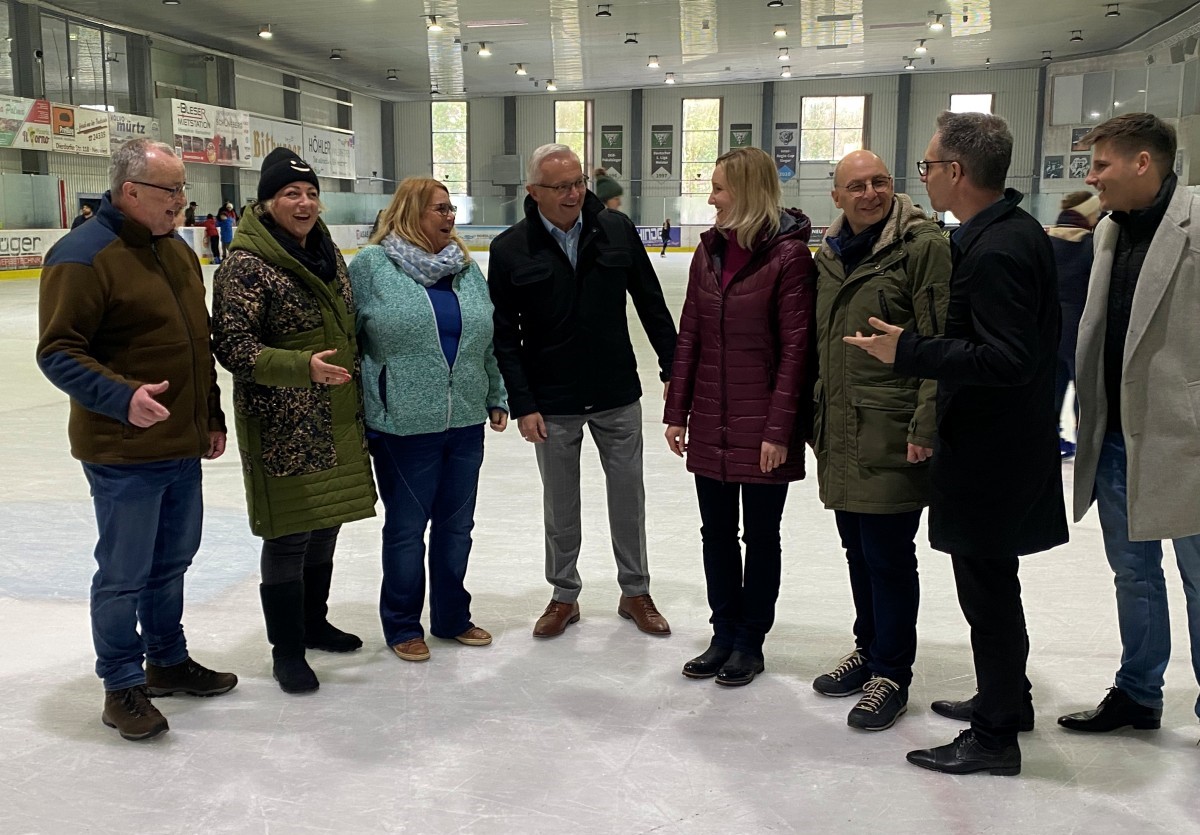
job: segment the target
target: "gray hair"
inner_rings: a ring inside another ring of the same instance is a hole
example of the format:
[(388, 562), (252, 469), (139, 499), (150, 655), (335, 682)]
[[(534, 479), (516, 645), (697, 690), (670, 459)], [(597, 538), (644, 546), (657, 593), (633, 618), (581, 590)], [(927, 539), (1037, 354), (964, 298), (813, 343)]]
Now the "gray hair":
[(540, 176), (540, 168), (543, 162), (551, 156), (568, 155), (578, 160), (577, 154), (567, 145), (556, 143), (547, 143), (534, 150), (527, 164), (526, 184), (536, 184)]
[(147, 166), (147, 161), (151, 151), (157, 151), (175, 157), (175, 150), (165, 143), (145, 138), (137, 138), (124, 143), (112, 154), (109, 170), (109, 186), (112, 193), (118, 195), (124, 183), (144, 178)]
[(1013, 139), (1005, 121), (999, 116), (981, 113), (953, 113), (945, 110), (937, 119), (939, 156), (959, 163), (965, 174), (977, 187), (1002, 193), (1011, 160)]

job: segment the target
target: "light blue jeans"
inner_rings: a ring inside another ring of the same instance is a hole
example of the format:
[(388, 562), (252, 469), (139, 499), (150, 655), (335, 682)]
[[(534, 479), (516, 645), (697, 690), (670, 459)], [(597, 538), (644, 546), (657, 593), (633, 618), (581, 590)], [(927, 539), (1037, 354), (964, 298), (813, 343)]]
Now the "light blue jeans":
[[(1143, 706), (1162, 709), (1162, 687), (1171, 649), (1171, 640), (1166, 585), (1162, 564), (1163, 549), (1160, 540), (1130, 542), (1128, 535), (1127, 459), (1122, 433), (1107, 433), (1097, 462), (1096, 497), (1107, 558), (1114, 573), (1119, 627), (1122, 643), (1121, 665), (1114, 684)], [(1172, 540), (1185, 594), (1193, 668), (1199, 684), (1200, 676), (1200, 534)], [(1200, 717), (1200, 701), (1198, 697), (1195, 711)]]

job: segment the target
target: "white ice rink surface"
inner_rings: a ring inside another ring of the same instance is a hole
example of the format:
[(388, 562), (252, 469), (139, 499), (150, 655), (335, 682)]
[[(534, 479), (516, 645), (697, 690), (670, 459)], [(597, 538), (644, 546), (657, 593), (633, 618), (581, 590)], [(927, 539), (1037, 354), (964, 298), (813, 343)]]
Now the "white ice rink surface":
[[(322, 686), (312, 696), (287, 696), (273, 683), (257, 591), (259, 542), (248, 530), (236, 447), (204, 467), (206, 503), (204, 544), (188, 576), (185, 624), (192, 656), (206, 665), (238, 673), (241, 682), (228, 696), (160, 699), (171, 732), (149, 743), (128, 743), (100, 723), (102, 688), (94, 674), (87, 605), (95, 531), (87, 485), (66, 441), (67, 400), (35, 368), (37, 281), (0, 283), (0, 450), (0, 833), (577, 833), (1186, 833), (1200, 831), (1200, 737), (1178, 572), (1168, 565), (1175, 638), (1162, 731), (1086, 736), (1058, 729), (1058, 714), (1094, 706), (1110, 684), (1119, 656), (1112, 586), (1094, 513), (1071, 529), (1071, 544), (1022, 561), (1037, 728), (1021, 737), (1024, 772), (1017, 778), (943, 776), (905, 763), (907, 750), (949, 742), (962, 727), (929, 711), (931, 699), (969, 697), (974, 687), (966, 627), (956, 602), (947, 558), (919, 540), (923, 589), (919, 650), (908, 715), (885, 733), (854, 732), (844, 722), (854, 700), (821, 698), (809, 685), (851, 648), (851, 594), (832, 514), (819, 505), (814, 475), (793, 487), (783, 521), (784, 573), (775, 627), (765, 646), (767, 672), (745, 689), (682, 678), (681, 663), (706, 648), (709, 632), (692, 480), (662, 441), (660, 384), (644, 333), (633, 326), (643, 376), (650, 560), (654, 598), (674, 629), (670, 638), (647, 637), (616, 615), (618, 591), (607, 531), (602, 476), (590, 440), (585, 446), (582, 620), (559, 638), (535, 642), (530, 629), (551, 595), (543, 577), (540, 490), (533, 453), (514, 430), (488, 436), (468, 582), (475, 622), (496, 636), (486, 649), (430, 638), (432, 661), (400, 662), (382, 641), (377, 615), (380, 518), (345, 526), (337, 552), (330, 620), (364, 637), (366, 647), (350, 655), (309, 654)], [(653, 257), (673, 312), (680, 308), (690, 255)], [(229, 377), (221, 372), (226, 410), (231, 411)]]

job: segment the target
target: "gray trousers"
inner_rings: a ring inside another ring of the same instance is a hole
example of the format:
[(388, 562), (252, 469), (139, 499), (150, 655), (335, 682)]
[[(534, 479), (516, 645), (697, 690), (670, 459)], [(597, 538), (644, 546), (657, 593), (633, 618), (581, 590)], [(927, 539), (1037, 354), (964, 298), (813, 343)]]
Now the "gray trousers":
[(649, 586), (645, 524), (645, 497), (642, 460), (643, 446), (640, 401), (627, 406), (588, 415), (544, 416), (547, 439), (534, 447), (542, 480), (545, 535), (546, 579), (554, 587), (553, 600), (572, 603), (580, 596), (581, 580), (576, 565), (581, 547), (580, 457), (585, 424), (595, 442), (605, 477), (611, 541), (618, 568), (618, 584), (626, 596), (648, 594)]

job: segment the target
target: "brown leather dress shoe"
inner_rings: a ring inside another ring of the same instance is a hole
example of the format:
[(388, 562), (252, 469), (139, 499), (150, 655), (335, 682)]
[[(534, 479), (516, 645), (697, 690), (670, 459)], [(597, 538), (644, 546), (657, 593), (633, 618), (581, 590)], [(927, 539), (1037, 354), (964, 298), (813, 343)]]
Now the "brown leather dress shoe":
[(413, 662), (427, 661), (430, 657), (430, 652), (426, 643), (422, 638), (415, 638), (392, 646), (393, 652), (402, 660)]
[(668, 622), (659, 612), (649, 594), (645, 594), (631, 597), (622, 595), (619, 602), (618, 613), (622, 618), (633, 620), (639, 630), (645, 633), (655, 635), (669, 635), (671, 631)]
[(533, 636), (539, 638), (553, 637), (562, 634), (568, 625), (580, 620), (580, 610), (577, 602), (562, 602), (552, 600), (536, 623), (533, 630)]
[(462, 644), (469, 646), (486, 646), (491, 644), (492, 640), (492, 635), (485, 630), (477, 626), (473, 626), (461, 634), (456, 636), (455, 639)]

